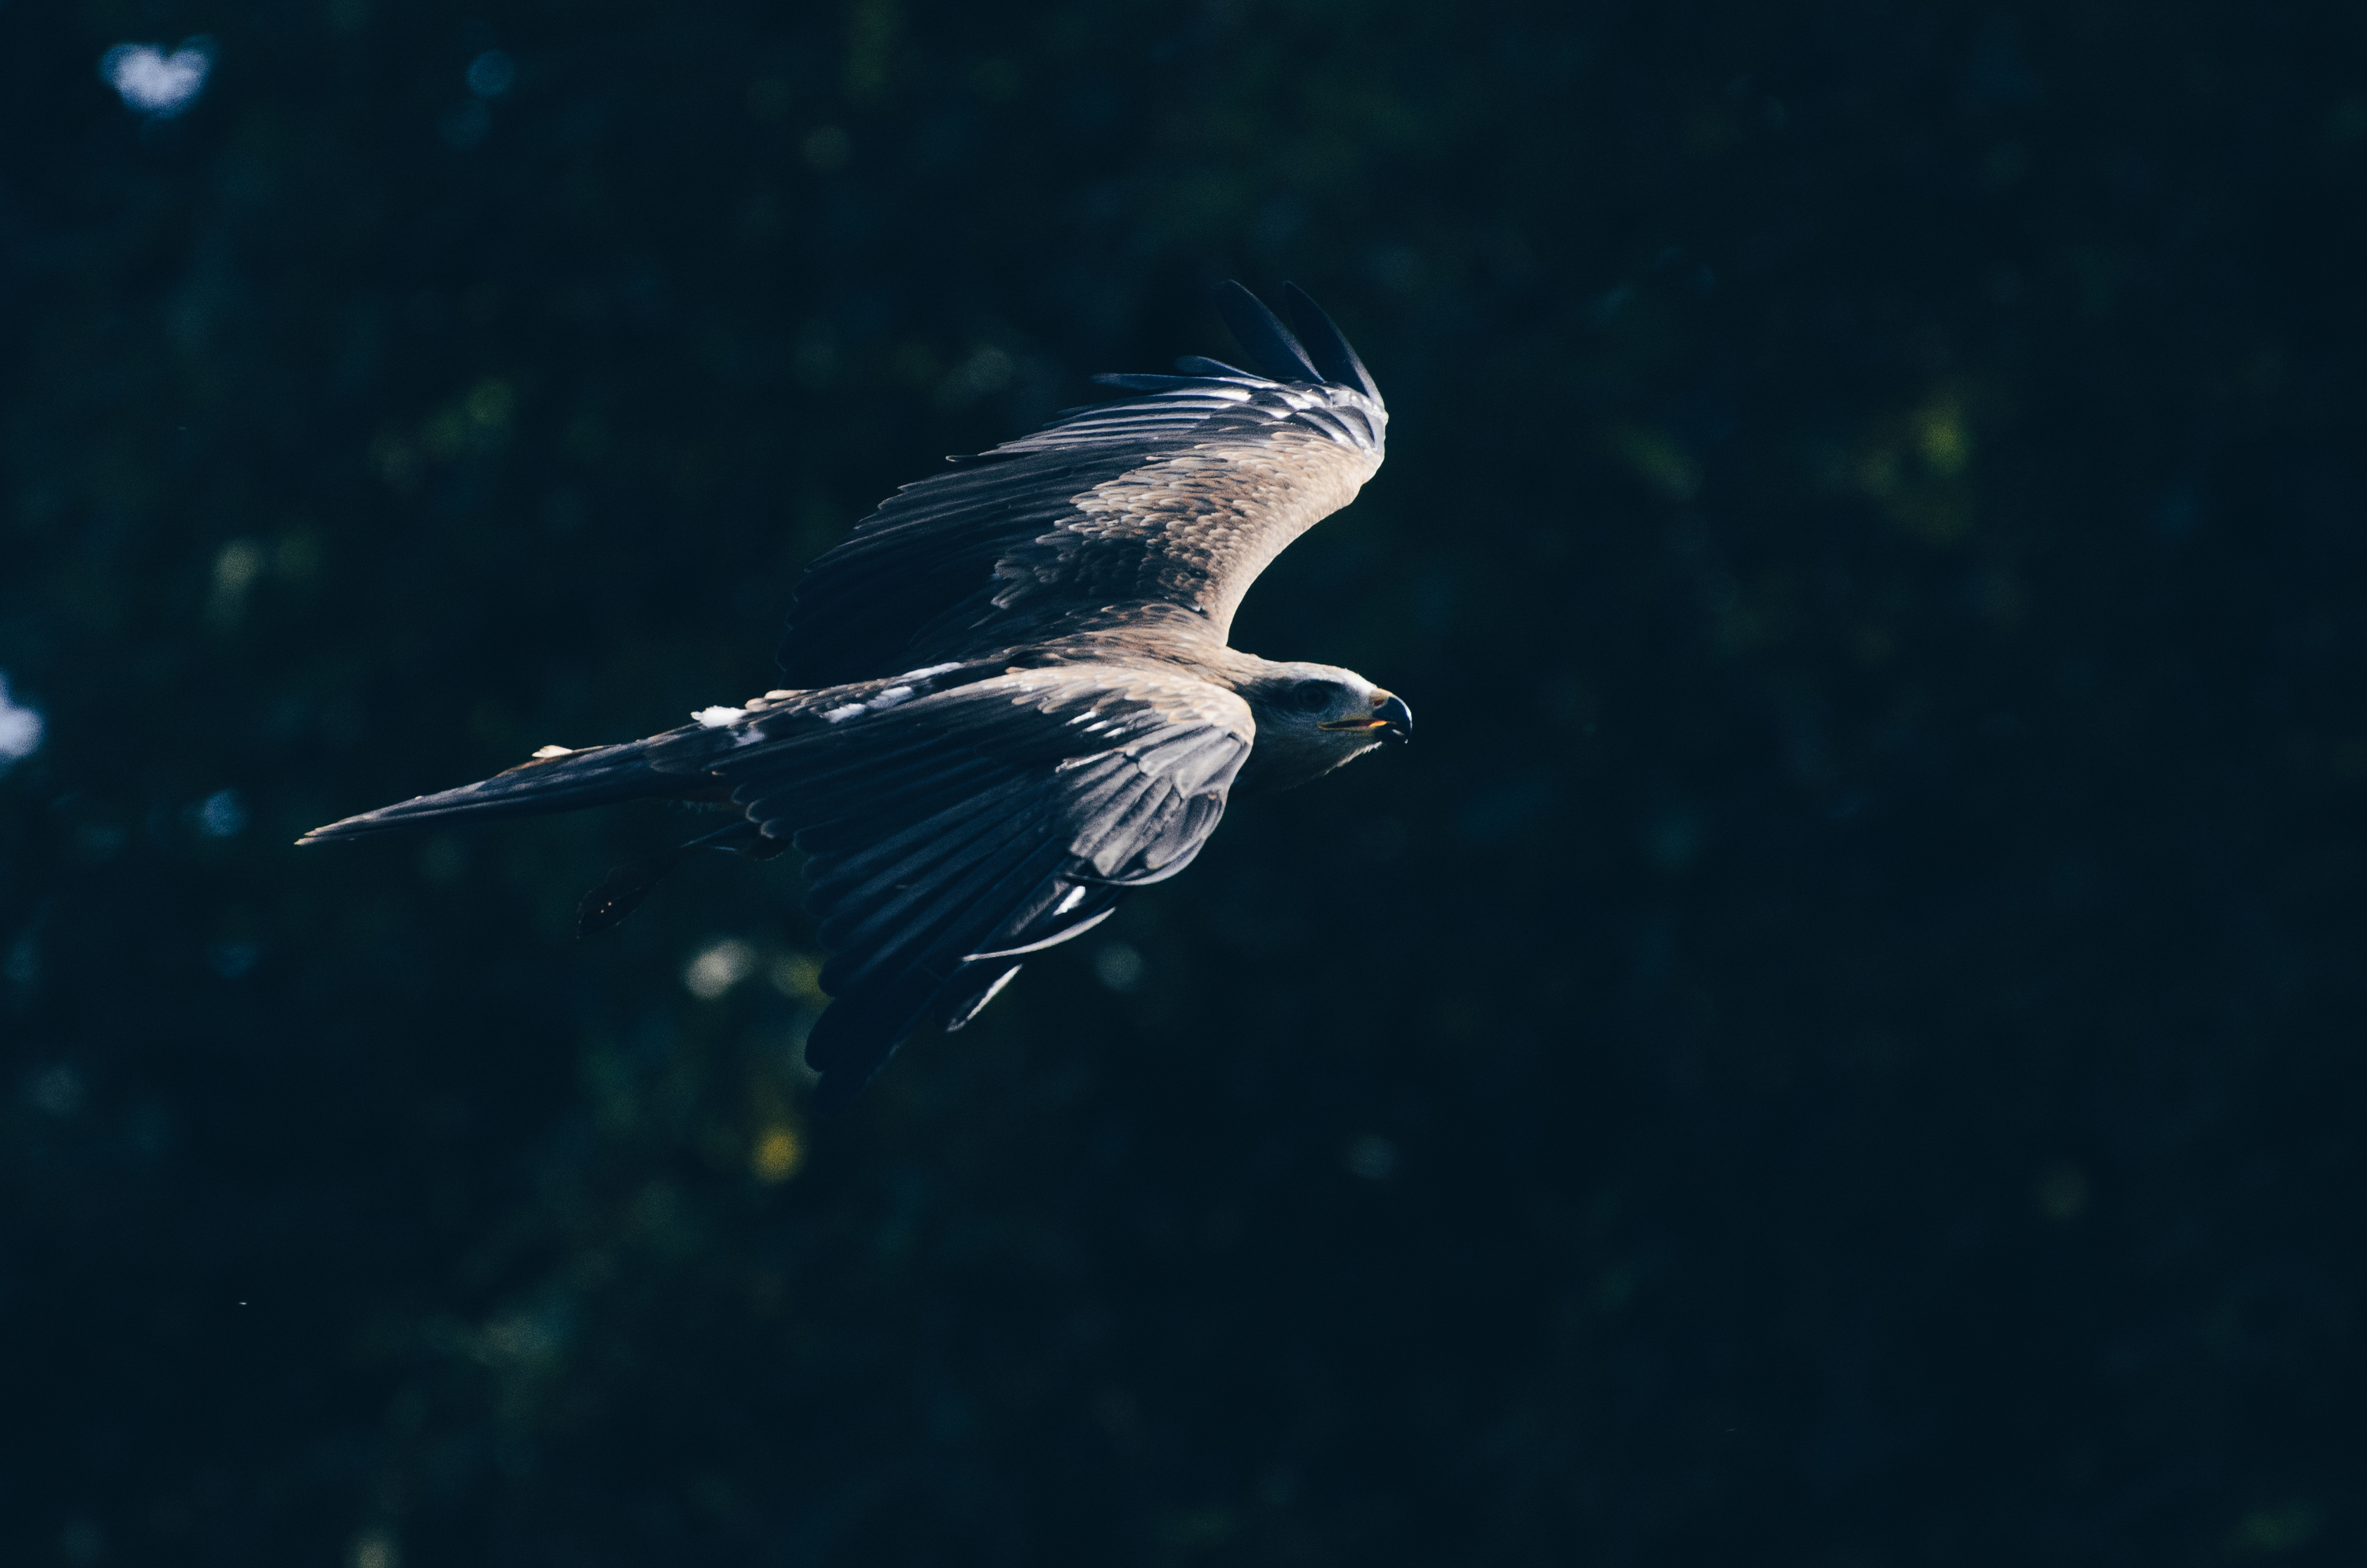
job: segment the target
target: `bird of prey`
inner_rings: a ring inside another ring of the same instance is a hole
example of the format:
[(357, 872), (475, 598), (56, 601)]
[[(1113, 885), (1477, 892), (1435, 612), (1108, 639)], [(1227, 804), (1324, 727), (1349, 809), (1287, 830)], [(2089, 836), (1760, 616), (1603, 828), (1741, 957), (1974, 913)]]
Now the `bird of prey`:
[(576, 749), (550, 746), (497, 777), (347, 818), (304, 835), (307, 845), (447, 820), (560, 811), (649, 798), (707, 803), (733, 812), (730, 824), (668, 854), (614, 872), (585, 901), (580, 924), (588, 934), (623, 917), (665, 869), (690, 850), (720, 847), (763, 859), (793, 846), (803, 853), (831, 1002), (806, 1045), (819, 1107), (843, 1104), (874, 1076), (903, 1037), (931, 1018), (957, 1030), (1015, 975), (1025, 957), (1074, 938), (1108, 917), (1127, 892), (1176, 876), (1195, 859), (1234, 791), (1277, 790), (1310, 780), (1411, 728), (1407, 703), (1344, 667), (1263, 660), (1227, 645), (1234, 612), (1255, 576), (1296, 537), (1350, 501), (1382, 462), (1387, 414), (1376, 383), (1334, 324), (1295, 285), (1283, 297), (1296, 333), (1238, 283), (1217, 291), (1218, 309), (1263, 375), (1195, 356), (1177, 360), (1179, 374), (1101, 376), (1125, 396), (1059, 414), (1042, 429), (900, 489), (804, 573), (778, 656), (785, 686), (648, 739)]

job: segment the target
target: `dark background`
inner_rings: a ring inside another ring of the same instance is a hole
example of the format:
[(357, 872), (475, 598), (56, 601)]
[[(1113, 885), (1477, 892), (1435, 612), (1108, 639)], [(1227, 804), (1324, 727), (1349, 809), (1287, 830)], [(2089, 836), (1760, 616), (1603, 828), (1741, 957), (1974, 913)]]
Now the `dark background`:
[[(1179, 5), (97, 4), (0, 8), (0, 672), (47, 732), (0, 781), (1, 1556), (10, 1562), (409, 1565), (672, 1563), (2194, 1564), (2355, 1562), (2367, 1534), (2360, 1422), (2362, 478), (2359, 442), (2367, 23), (2331, 6)], [(1083, 374), (1231, 352), (1206, 287), (1308, 285), (1363, 349), (1395, 415), (1388, 466), (1256, 590), (1240, 645), (1352, 665), (1410, 699), (1419, 738), (1297, 794), (1240, 803), (1195, 869), (1028, 971), (969, 1034), (916, 1040), (850, 1116), (810, 1123), (796, 1050), (814, 1001), (795, 869), (712, 858), (602, 941), (572, 937), (573, 901), (611, 865), (685, 835), (656, 807), (297, 852), (302, 828), (571, 744), (635, 737), (760, 690), (797, 571), (892, 486), (1092, 395)], [(104, 49), (204, 32), (219, 62), (189, 113), (144, 122), (96, 77)], [(490, 97), (467, 74), (491, 50), (515, 70)]]

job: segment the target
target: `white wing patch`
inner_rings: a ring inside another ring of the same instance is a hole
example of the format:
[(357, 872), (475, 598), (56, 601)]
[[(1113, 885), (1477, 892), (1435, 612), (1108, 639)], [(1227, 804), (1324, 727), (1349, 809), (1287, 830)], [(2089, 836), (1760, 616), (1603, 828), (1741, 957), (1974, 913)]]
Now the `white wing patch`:
[[(911, 699), (917, 694), (914, 685), (897, 685), (878, 693), (867, 700), (851, 702), (824, 711), (821, 716), (826, 722), (836, 724), (869, 713), (885, 711)], [(946, 665), (942, 668), (953, 668), (958, 665)]]

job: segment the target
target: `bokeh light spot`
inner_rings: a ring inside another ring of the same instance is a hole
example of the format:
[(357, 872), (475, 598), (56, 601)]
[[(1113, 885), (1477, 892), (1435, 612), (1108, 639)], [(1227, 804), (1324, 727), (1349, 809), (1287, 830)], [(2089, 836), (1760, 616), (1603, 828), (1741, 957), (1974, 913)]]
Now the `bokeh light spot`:
[(168, 54), (160, 46), (124, 43), (108, 50), (100, 61), (99, 74), (129, 107), (153, 119), (167, 119), (184, 112), (197, 101), (210, 74), (214, 57), (214, 44), (208, 39), (196, 37)]
[(471, 92), (483, 98), (496, 98), (506, 93), (515, 82), (515, 65), (511, 57), (501, 50), (485, 51), (474, 58), (466, 70), (466, 82)]
[(711, 943), (694, 957), (685, 970), (684, 983), (693, 994), (702, 1000), (719, 1000), (752, 974), (756, 967), (757, 954), (748, 943), (731, 937)]
[(264, 571), (266, 557), (259, 542), (241, 538), (226, 543), (217, 555), (206, 613), (209, 621), (221, 630), (234, 628), (243, 617), (248, 593)]
[(796, 1174), (804, 1162), (805, 1153), (803, 1142), (794, 1129), (786, 1125), (775, 1125), (764, 1130), (755, 1142), (751, 1155), (751, 1169), (758, 1180), (770, 1184), (785, 1181)]
[(479, 426), (490, 429), (496, 429), (507, 424), (515, 406), (515, 392), (507, 382), (498, 380), (488, 380), (472, 389), (465, 400), (465, 408), (470, 418)]
[(208, 965), (217, 976), (224, 980), (234, 981), (243, 979), (252, 972), (260, 957), (260, 947), (253, 941), (233, 939), (210, 943), (206, 953)]
[(2057, 1162), (2042, 1169), (2033, 1183), (2033, 1198), (2041, 1213), (2049, 1220), (2061, 1223), (2077, 1219), (2088, 1207), (2091, 1199), (2089, 1180), (2079, 1168), (2067, 1162)]
[(70, 1065), (58, 1064), (35, 1074), (27, 1087), (27, 1098), (34, 1108), (53, 1118), (62, 1119), (71, 1116), (82, 1104), (85, 1091), (81, 1077)]
[(192, 808), (191, 816), (198, 829), (206, 837), (219, 839), (237, 836), (249, 824), (249, 812), (236, 790), (225, 789), (210, 795)]
[(1397, 1147), (1390, 1140), (1376, 1132), (1368, 1132), (1351, 1138), (1342, 1149), (1342, 1164), (1350, 1173), (1366, 1180), (1376, 1181), (1386, 1180), (1397, 1171), (1400, 1159)]
[(2303, 1502), (2256, 1509), (2244, 1517), (2232, 1533), (2228, 1545), (2235, 1554), (2248, 1556), (2280, 1554), (2309, 1545), (2319, 1536), (2323, 1522), (2322, 1510)]
[(817, 955), (802, 952), (787, 952), (774, 957), (767, 969), (768, 981), (776, 991), (789, 999), (820, 1006), (828, 1000), (819, 983), (822, 966), (822, 960)]
[(0, 676), (0, 768), (31, 755), (40, 745), (45, 728), (43, 718), (36, 710), (11, 700), (6, 676)]
[(1145, 961), (1140, 952), (1129, 944), (1114, 941), (1102, 944), (1094, 953), (1093, 965), (1096, 976), (1106, 988), (1121, 994), (1130, 993), (1138, 987), (1144, 976)]

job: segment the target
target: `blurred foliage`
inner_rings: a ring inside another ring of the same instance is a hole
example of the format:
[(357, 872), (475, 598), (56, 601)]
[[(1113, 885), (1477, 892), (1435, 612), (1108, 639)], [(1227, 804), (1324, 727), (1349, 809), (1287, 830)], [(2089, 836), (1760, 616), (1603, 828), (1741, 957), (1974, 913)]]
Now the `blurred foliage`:
[[(0, 1170), (7, 1208), (0, 1556), (21, 1563), (2204, 1563), (2345, 1561), (2359, 1549), (2361, 717), (2360, 187), (2367, 149), (2360, 15), (2332, 7), (1365, 5), (654, 6), (86, 0), (0, 11), (1, 675), (45, 731), (0, 782)], [(571, 938), (573, 899), (683, 824), (629, 811), (297, 854), (301, 828), (570, 744), (637, 736), (757, 690), (798, 567), (891, 487), (1090, 395), (1082, 374), (1230, 350), (1205, 290), (1302, 280), (1347, 326), (1392, 402), (1392, 460), (1361, 501), (1277, 563), (1238, 630), (1252, 651), (1350, 664), (1410, 698), (1420, 739), (1298, 794), (1240, 803), (1195, 870), (1029, 971), (968, 1034), (915, 1040), (852, 1116), (810, 1124), (795, 1049), (817, 1000), (793, 868), (697, 865), (607, 940)], [(142, 119), (97, 79), (104, 51), (204, 33), (216, 55), (193, 108)]]

